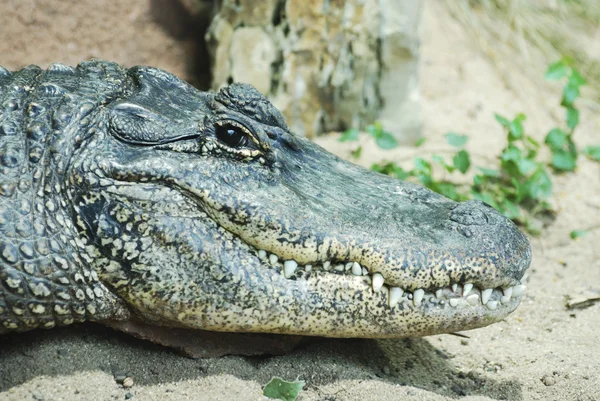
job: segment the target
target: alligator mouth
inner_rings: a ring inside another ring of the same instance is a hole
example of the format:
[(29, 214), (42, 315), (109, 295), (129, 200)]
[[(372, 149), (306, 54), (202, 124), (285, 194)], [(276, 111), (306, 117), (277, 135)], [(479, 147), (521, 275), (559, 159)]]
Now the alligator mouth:
[(382, 293), (387, 299), (387, 304), (391, 310), (400, 305), (406, 305), (414, 307), (420, 307), (425, 303), (431, 306), (441, 306), (448, 305), (452, 308), (484, 306), (490, 310), (495, 310), (516, 300), (520, 301), (526, 289), (527, 272), (520, 280), (518, 284), (512, 286), (489, 288), (481, 287), (474, 283), (452, 283), (451, 285), (438, 288), (419, 288), (411, 291), (400, 287), (387, 284), (385, 276), (381, 272), (370, 273), (368, 269), (355, 261), (327, 261), (301, 265), (296, 260), (284, 260), (274, 253), (262, 249), (254, 250), (255, 256), (272, 269), (278, 270), (282, 276), (289, 280), (309, 279), (313, 274), (331, 274), (349, 276), (365, 281), (371, 288), (374, 293)]

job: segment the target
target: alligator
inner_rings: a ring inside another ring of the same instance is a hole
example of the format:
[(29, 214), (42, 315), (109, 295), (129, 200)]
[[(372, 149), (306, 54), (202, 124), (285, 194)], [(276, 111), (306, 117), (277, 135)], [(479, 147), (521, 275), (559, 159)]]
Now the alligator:
[(485, 203), (474, 200), (457, 203), (423, 187), (374, 172), (337, 157), (307, 139), (290, 132), (281, 113), (249, 84), (234, 83), (215, 92), (202, 92), (163, 70), (147, 67), (124, 68), (110, 61), (90, 60), (73, 67), (55, 63), (45, 70), (32, 65), (13, 72), (0, 68), (0, 333), (70, 325), (77, 322), (139, 322), (145, 327), (180, 328), (213, 332), (256, 333), (347, 338), (401, 338), (454, 332), (486, 326), (502, 319), (517, 308), (525, 289), (524, 277), (531, 261), (531, 244), (513, 223)]

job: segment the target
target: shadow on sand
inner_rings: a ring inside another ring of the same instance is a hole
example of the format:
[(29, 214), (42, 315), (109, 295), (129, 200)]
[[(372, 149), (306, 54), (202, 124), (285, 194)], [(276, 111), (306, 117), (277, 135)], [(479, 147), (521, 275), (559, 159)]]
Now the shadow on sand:
[(266, 383), (275, 375), (291, 380), (297, 377), (306, 381), (307, 386), (320, 386), (341, 380), (373, 380), (420, 388), (453, 398), (469, 395), (484, 395), (494, 399), (522, 400), (522, 389), (518, 383), (496, 380), (471, 372), (460, 372), (452, 363), (452, 357), (434, 347), (426, 339), (368, 340), (325, 340), (304, 346), (284, 356), (268, 357), (229, 357), (202, 359), (186, 358), (166, 348), (137, 339), (96, 324), (84, 324), (77, 327), (5, 335), (0, 338), (0, 392), (41, 375), (61, 376), (83, 371), (103, 371), (111, 375), (126, 374), (142, 385), (174, 382), (227, 373), (244, 380), (253, 380), (262, 384)]

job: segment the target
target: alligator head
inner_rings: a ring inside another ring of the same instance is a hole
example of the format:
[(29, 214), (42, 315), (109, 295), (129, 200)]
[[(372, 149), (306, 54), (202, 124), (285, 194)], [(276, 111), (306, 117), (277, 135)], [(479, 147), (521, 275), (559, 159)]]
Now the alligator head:
[(376, 173), (338, 158), (313, 143), (290, 132), (280, 112), (250, 85), (232, 84), (216, 93), (199, 92), (175, 77), (157, 69), (137, 67), (127, 71), (127, 93), (104, 105), (81, 145), (75, 149), (68, 172), (70, 204), (73, 208), (79, 237), (84, 238), (86, 259), (105, 287), (141, 319), (162, 325), (218, 331), (279, 333), (339, 337), (399, 337), (451, 332), (484, 326), (504, 318), (518, 306), (523, 292), (522, 278), (531, 261), (530, 245), (514, 224), (480, 201), (454, 202), (424, 188)]

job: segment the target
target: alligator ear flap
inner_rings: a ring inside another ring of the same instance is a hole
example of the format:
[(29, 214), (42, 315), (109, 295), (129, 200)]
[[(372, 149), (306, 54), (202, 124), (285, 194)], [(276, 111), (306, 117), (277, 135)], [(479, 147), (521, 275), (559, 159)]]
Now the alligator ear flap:
[(118, 104), (112, 108), (109, 118), (110, 129), (110, 133), (122, 141), (133, 144), (150, 146), (168, 143), (184, 139), (188, 139), (192, 136), (198, 136), (192, 134), (163, 116), (147, 109), (137, 104), (125, 102)]

